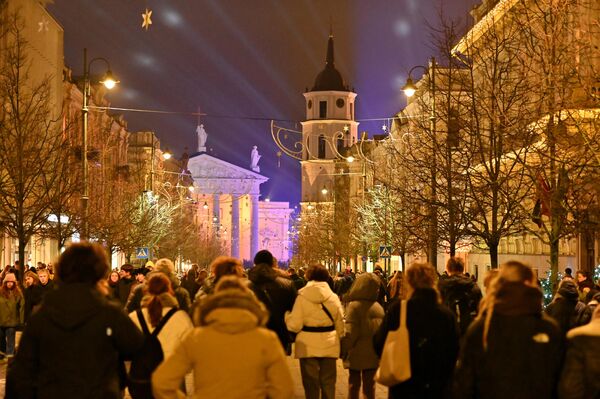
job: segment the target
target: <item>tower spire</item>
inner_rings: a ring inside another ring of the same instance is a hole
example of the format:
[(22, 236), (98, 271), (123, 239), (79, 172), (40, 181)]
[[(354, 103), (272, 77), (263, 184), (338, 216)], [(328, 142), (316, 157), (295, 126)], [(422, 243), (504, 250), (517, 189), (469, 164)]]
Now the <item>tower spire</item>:
[(330, 34), (328, 41), (328, 45), (326, 61), (326, 65), (329, 67), (334, 67), (334, 49), (333, 34)]

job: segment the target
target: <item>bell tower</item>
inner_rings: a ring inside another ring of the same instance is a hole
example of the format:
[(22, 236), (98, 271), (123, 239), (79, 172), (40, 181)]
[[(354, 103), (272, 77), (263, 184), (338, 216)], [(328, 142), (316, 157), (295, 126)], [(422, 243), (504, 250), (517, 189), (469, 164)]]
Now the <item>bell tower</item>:
[(316, 202), (331, 202), (322, 192), (331, 191), (335, 169), (335, 161), (340, 159), (339, 155), (344, 149), (356, 143), (358, 139), (358, 124), (355, 120), (355, 102), (357, 94), (351, 91), (344, 81), (339, 71), (335, 68), (334, 59), (334, 39), (331, 33), (328, 39), (325, 68), (317, 75), (311, 90), (304, 93), (306, 104), (306, 120), (302, 122), (303, 153), (302, 168), (302, 203)]

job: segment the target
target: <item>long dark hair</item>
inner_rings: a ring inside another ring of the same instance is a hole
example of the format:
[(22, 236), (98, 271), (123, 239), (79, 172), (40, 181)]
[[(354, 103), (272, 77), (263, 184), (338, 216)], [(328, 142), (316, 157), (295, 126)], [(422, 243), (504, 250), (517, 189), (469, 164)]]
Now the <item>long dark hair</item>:
[(167, 293), (173, 295), (173, 292), (170, 279), (165, 275), (161, 273), (156, 273), (148, 281), (146, 289), (148, 295), (153, 296), (147, 307), (151, 326), (156, 327), (162, 318), (163, 305), (159, 296), (162, 294)]
[(0, 295), (1, 295), (7, 299), (9, 299), (12, 297), (16, 298), (19, 297), (23, 296), (21, 290), (16, 282), (13, 282), (13, 288), (8, 290), (7, 285), (8, 282), (5, 282), (1, 285), (0, 290)]

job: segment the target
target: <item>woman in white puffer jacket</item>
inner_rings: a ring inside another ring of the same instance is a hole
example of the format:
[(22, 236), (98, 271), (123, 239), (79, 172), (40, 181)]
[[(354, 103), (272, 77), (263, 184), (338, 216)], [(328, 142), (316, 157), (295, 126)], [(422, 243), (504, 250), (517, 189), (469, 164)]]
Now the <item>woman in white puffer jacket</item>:
[(289, 331), (297, 334), (295, 345), (295, 357), (300, 359), (300, 367), (305, 394), (307, 399), (327, 399), (335, 397), (336, 370), (336, 362), (340, 354), (340, 339), (344, 334), (343, 308), (337, 295), (332, 291), (327, 282), (329, 275), (326, 268), (320, 264), (309, 267), (306, 273), (307, 285), (300, 290), (291, 313), (286, 314), (286, 324)]

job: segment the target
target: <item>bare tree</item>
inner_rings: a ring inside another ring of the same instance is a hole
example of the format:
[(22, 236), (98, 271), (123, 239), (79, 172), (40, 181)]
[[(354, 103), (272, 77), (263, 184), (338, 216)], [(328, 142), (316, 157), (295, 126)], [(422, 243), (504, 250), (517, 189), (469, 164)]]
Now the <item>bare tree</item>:
[(478, 240), (474, 243), (489, 249), (491, 267), (498, 267), (498, 247), (501, 239), (523, 231), (530, 214), (520, 205), (531, 197), (532, 185), (520, 161), (528, 162), (528, 154), (535, 137), (528, 124), (532, 119), (531, 99), (532, 83), (520, 48), (518, 27), (510, 24), (497, 24), (492, 20), (481, 20), (477, 36), (466, 34), (457, 47), (457, 54), (467, 71), (464, 84), (467, 88), (466, 95), (459, 97), (459, 106), (467, 112), (462, 128), (463, 148), (468, 155), (468, 164), (463, 165), (467, 184), (467, 198), (465, 204), (470, 213), (470, 233)]
[(29, 46), (23, 35), (24, 23), (18, 15), (2, 12), (2, 19), (0, 23), (0, 42), (2, 43), (0, 57), (0, 101), (2, 105), (0, 112), (0, 214), (8, 234), (18, 239), (19, 245), (19, 258), (21, 265), (26, 264), (25, 247), (33, 236), (43, 231), (47, 226), (52, 203), (60, 193), (59, 187), (65, 165), (69, 158), (69, 144), (62, 134), (59, 115), (52, 115), (52, 106), (57, 99), (53, 98), (50, 86), (50, 77), (46, 77), (37, 83), (29, 74), (31, 63), (28, 53)]
[[(434, 240), (436, 249), (443, 248), (453, 257), (458, 248), (470, 241), (469, 223), (470, 219), (469, 209), (466, 205), (468, 196), (466, 173), (471, 161), (471, 155), (464, 147), (465, 125), (468, 119), (468, 111), (463, 103), (470, 89), (467, 80), (468, 72), (462, 62), (453, 56), (452, 50), (461, 29), (459, 22), (448, 21), (441, 14), (439, 27), (431, 29), (431, 44), (439, 58), (431, 60), (426, 73), (418, 83), (416, 95), (410, 100), (407, 108), (396, 116), (392, 128), (389, 147), (394, 165), (398, 165), (400, 172), (390, 180), (392, 187), (403, 198), (401, 202), (410, 208), (411, 213), (418, 216), (419, 230), (425, 224), (429, 230), (428, 241)], [(379, 179), (386, 178), (381, 172)], [(423, 237), (423, 232), (418, 232), (418, 236)]]
[(524, 164), (529, 174), (529, 178), (537, 187), (538, 197), (535, 217), (539, 228), (531, 227), (531, 231), (550, 247), (551, 280), (555, 289), (557, 284), (560, 240), (573, 236), (586, 224), (588, 209), (598, 204), (598, 193), (597, 178), (600, 166), (598, 152), (600, 141), (597, 99), (595, 89), (600, 68), (598, 61), (598, 43), (600, 6), (597, 1), (579, 0), (532, 0), (525, 5), (519, 3), (507, 18), (509, 23), (519, 28), (518, 33), (531, 90), (531, 107), (534, 111), (532, 123), (538, 142), (533, 149), (532, 161)]

